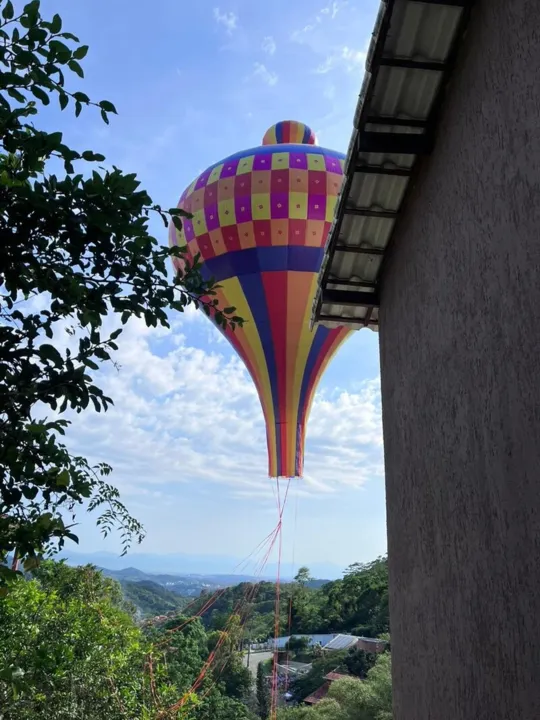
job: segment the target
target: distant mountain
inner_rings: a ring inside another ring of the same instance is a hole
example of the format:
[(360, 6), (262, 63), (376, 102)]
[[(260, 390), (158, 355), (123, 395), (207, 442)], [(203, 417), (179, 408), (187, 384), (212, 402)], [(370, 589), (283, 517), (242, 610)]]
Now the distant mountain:
[[(236, 575), (230, 570), (239, 564), (238, 558), (223, 556), (170, 554), (130, 553), (128, 559), (130, 566), (147, 575), (151, 575), (154, 581), (156, 575), (172, 575), (176, 577), (183, 577), (212, 578), (215, 583), (230, 585), (246, 580), (253, 580), (253, 576), (247, 575)], [(61, 555), (69, 564), (76, 565), (90, 564), (116, 571), (122, 571), (126, 569), (126, 559), (113, 553), (101, 552), (92, 553), (74, 552), (64, 550)], [(306, 563), (313, 577), (335, 579), (342, 576), (342, 567), (328, 563)], [(265, 567), (264, 576), (258, 579), (275, 579), (277, 572), (277, 565), (270, 564)]]

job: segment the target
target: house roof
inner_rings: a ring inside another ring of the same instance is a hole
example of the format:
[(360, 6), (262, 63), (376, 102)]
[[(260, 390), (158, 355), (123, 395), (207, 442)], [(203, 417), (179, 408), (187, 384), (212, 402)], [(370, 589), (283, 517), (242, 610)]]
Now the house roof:
[(341, 634), (338, 634), (328, 643), (324, 646), (324, 650), (343, 650), (355, 646), (360, 638), (357, 636)]
[(327, 696), (330, 686), (330, 682), (326, 682), (310, 695), (304, 699), (303, 703), (310, 704), (316, 704), (322, 700)]
[(418, 159), (431, 152), (445, 88), (450, 77), (473, 0), (382, 0), (366, 61), (366, 70), (354, 119), (354, 125), (344, 169), (344, 180), (326, 245), (311, 321), (332, 327), (345, 325), (357, 329), (365, 326), (378, 331), (379, 283), (387, 251)]
[(324, 679), (330, 682), (331, 682), (345, 678), (349, 678), (353, 676), (351, 676), (343, 673), (335, 672), (329, 672), (328, 674), (324, 676)]

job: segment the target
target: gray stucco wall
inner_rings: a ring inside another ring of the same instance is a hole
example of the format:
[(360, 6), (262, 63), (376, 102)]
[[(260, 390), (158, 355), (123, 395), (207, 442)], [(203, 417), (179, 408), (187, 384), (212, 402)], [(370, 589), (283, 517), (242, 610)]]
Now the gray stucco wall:
[(449, 93), (435, 151), (425, 162), (400, 223), (382, 284), (380, 342), (391, 589), (391, 627), (394, 673), (395, 720), (540, 720), (540, 0), (486, 0), (477, 2)]

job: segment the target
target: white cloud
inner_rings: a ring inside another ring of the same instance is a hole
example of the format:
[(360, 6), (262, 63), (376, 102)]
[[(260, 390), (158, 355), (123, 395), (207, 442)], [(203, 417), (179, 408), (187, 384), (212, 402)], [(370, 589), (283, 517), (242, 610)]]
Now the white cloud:
[(338, 50), (331, 52), (319, 66), (318, 65), (315, 71), (318, 74), (325, 74), (337, 68), (344, 69), (349, 72), (359, 69), (364, 66), (366, 58), (366, 52), (362, 50), (357, 50), (344, 46)]
[(331, 4), (324, 8), (320, 11), (320, 15), (330, 16), (331, 19), (334, 19), (339, 11), (345, 4), (344, 2), (338, 2), (335, 0)]
[[(188, 343), (185, 336), (212, 324), (200, 314), (200, 321), (190, 316), (175, 318), (170, 331), (149, 329), (140, 321), (131, 321), (119, 339), (120, 348), (115, 358), (121, 367), (118, 372), (110, 365), (101, 372), (98, 382), (105, 392), (114, 399), (116, 405), (103, 415), (91, 411), (75, 417), (70, 433), (70, 441), (75, 451), (97, 461), (109, 462), (114, 468), (113, 480), (126, 498), (146, 492), (160, 493), (160, 502), (166, 505), (173, 502), (170, 495), (178, 485), (219, 486), (233, 498), (252, 497), (266, 504), (273, 499), (266, 474), (267, 464), (265, 430), (260, 404), (251, 379), (240, 361), (227, 345), (214, 346), (212, 352)], [(361, 487), (367, 480), (381, 477), (383, 472), (381, 416), (378, 378), (362, 384), (356, 392), (336, 391), (316, 396), (308, 426), (305, 481), (298, 492), (314, 497), (337, 493), (341, 489)]]
[(270, 71), (264, 64), (257, 62), (253, 64), (254, 66), (253, 76), (258, 77), (265, 83), (270, 86), (276, 85), (278, 81), (278, 75), (274, 72)]
[(232, 34), (233, 31), (237, 29), (238, 25), (238, 18), (234, 12), (222, 12), (218, 6), (213, 9), (213, 14), (214, 20), (225, 28), (228, 34)]
[(268, 36), (264, 38), (262, 45), (262, 50), (266, 53), (270, 55), (274, 54), (276, 50), (276, 42), (272, 36)]

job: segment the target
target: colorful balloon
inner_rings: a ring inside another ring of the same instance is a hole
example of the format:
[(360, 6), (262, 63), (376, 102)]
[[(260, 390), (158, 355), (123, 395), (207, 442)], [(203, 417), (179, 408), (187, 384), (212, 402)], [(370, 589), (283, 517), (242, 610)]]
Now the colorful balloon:
[[(188, 247), (189, 256), (201, 255), (203, 277), (215, 279), (221, 286), (217, 296), (221, 308), (233, 306), (246, 323), (234, 331), (228, 328), (224, 333), (245, 364), (257, 388), (266, 423), (270, 478), (302, 476), (306, 424), (316, 387), (329, 361), (350, 332), (346, 329), (310, 328), (310, 315), (325, 244), (342, 181), (344, 156), (340, 153), (318, 147), (313, 131), (301, 123), (286, 121), (275, 125), (265, 133), (262, 146), (238, 153), (207, 169), (183, 193), (178, 206), (193, 214), (179, 234), (171, 224), (170, 243)], [(175, 259), (176, 268), (181, 268), (181, 260)]]

